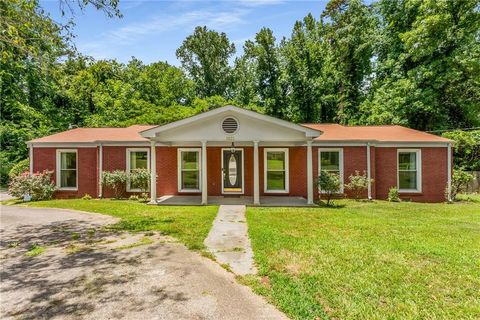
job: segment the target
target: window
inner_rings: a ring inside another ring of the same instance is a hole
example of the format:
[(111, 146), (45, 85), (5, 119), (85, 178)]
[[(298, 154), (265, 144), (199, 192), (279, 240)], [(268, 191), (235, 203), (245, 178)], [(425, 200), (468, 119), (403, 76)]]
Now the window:
[(264, 158), (264, 188), (266, 193), (288, 193), (289, 180), (288, 171), (288, 149), (282, 149), (265, 149)]
[(178, 162), (179, 175), (178, 173), (179, 181), (179, 192), (197, 192), (201, 191), (200, 184), (200, 149), (195, 149), (178, 149)]
[(398, 161), (398, 187), (399, 191), (408, 192), (421, 192), (421, 155), (420, 150), (404, 149), (399, 149), (397, 157)]
[(341, 183), (340, 193), (343, 193), (343, 179), (344, 181), (343, 172), (343, 149), (321, 148), (323, 149), (319, 149), (319, 175), (322, 170), (333, 173), (338, 175)]
[(56, 181), (58, 189), (63, 190), (77, 190), (77, 150), (73, 149), (69, 150), (66, 149), (62, 150), (57, 150), (57, 154), (56, 165), (57, 169), (56, 172)]
[[(127, 173), (129, 173), (136, 169), (145, 169), (149, 170), (150, 168), (149, 153), (149, 149), (131, 148), (133, 149), (127, 149)], [(129, 180), (127, 183), (127, 192), (138, 192), (142, 191), (139, 185), (135, 185)]]

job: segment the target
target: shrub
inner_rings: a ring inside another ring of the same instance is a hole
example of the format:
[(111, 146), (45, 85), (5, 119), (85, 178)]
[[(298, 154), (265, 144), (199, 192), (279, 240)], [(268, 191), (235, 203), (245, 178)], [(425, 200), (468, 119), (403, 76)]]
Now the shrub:
[(140, 189), (144, 193), (148, 191), (149, 187), (150, 177), (150, 172), (146, 169), (135, 169), (130, 172), (129, 178), (130, 180), (130, 187), (132, 188), (136, 188)]
[(399, 196), (399, 193), (397, 187), (391, 187), (389, 190), (387, 200), (391, 202), (400, 202), (401, 200)]
[(443, 133), (442, 136), (451, 139), (455, 141), (453, 145), (453, 155), (454, 167), (459, 169), (462, 168), (468, 171), (476, 171), (480, 170), (480, 130), (465, 131), (459, 130), (456, 130)]
[(8, 174), (10, 179), (11, 179), (23, 173), (28, 172), (29, 172), (29, 159), (25, 159), (18, 162), (10, 169), (9, 174)]
[(111, 172), (107, 171), (103, 171), (102, 174), (102, 185), (103, 185), (111, 189), (114, 193), (114, 198), (118, 199), (122, 196), (123, 192), (125, 189), (127, 181), (127, 173), (124, 171), (120, 170), (116, 170)]
[(138, 195), (131, 195), (129, 198), (130, 201), (138, 201), (139, 199)]
[[(459, 169), (454, 169), (453, 171), (451, 185), (451, 192), (450, 199), (451, 201), (455, 201), (457, 194), (465, 188), (469, 182), (473, 179), (473, 175), (469, 173)], [(447, 198), (448, 196), (448, 187), (447, 189)]]
[(337, 193), (340, 191), (341, 183), (338, 175), (334, 173), (330, 173), (324, 170), (322, 170), (318, 178), (318, 185), (322, 191), (322, 195), (325, 195), (327, 200), (327, 205), (330, 205), (331, 197), (332, 199), (333, 194)]
[(147, 193), (142, 193), (139, 198), (139, 201), (144, 202), (148, 202), (150, 197), (149, 198), (149, 194)]
[(88, 194), (85, 194), (82, 198), (82, 200), (91, 200), (92, 198), (92, 196)]
[(15, 197), (20, 198), (26, 195), (30, 195), (33, 201), (46, 200), (51, 199), (56, 189), (56, 187), (52, 181), (52, 177), (53, 171), (48, 171), (46, 170), (41, 173), (36, 173), (31, 175), (27, 172), (25, 172), (12, 178), (9, 184), (8, 192)]
[[(365, 172), (365, 170), (361, 176), (358, 170), (356, 170), (354, 175), (350, 175), (349, 178), (350, 183), (346, 184), (345, 183), (345, 188), (350, 191), (354, 198), (355, 199), (359, 200), (368, 188), (368, 182), (369, 180)], [(371, 182), (373, 182), (373, 179), (370, 179)]]

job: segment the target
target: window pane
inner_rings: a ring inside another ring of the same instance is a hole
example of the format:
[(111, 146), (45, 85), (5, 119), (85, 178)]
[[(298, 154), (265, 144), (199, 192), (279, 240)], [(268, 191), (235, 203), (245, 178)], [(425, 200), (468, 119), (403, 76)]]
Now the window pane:
[(182, 169), (198, 169), (198, 154), (200, 153), (193, 151), (187, 151), (181, 153), (182, 161)]
[(64, 188), (66, 187), (75, 188), (76, 186), (76, 170), (61, 170), (61, 180), (60, 187)]
[(282, 150), (277, 152), (267, 152), (267, 170), (284, 170), (285, 168), (285, 154)]
[(416, 153), (414, 152), (403, 152), (399, 153), (399, 170), (416, 170)]
[(285, 190), (285, 172), (281, 171), (269, 171), (271, 172), (267, 172), (267, 190)]
[(145, 151), (136, 151), (134, 152), (130, 152), (130, 169), (147, 169), (148, 167), (148, 153)]
[(417, 182), (416, 171), (400, 171), (399, 174), (399, 188), (402, 189), (412, 189), (416, 190), (417, 188)]
[(199, 189), (199, 171), (182, 171), (182, 189)]
[(340, 169), (340, 160), (339, 162), (340, 157), (340, 153), (337, 151), (323, 151), (320, 153), (321, 169), (324, 170), (330, 170), (339, 171)]
[(74, 152), (62, 152), (61, 155), (61, 169), (76, 169), (76, 153)]

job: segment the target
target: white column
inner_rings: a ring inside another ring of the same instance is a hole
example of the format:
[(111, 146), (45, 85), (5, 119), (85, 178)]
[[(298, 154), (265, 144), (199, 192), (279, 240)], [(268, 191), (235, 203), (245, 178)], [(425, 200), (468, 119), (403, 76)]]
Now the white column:
[(157, 202), (156, 184), (157, 180), (156, 167), (156, 150), (155, 141), (151, 140), (150, 157), (150, 195), (151, 199), (150, 204), (156, 204)]
[(33, 173), (33, 144), (29, 144), (29, 170), (31, 176)]
[(312, 141), (310, 140), (308, 141), (307, 142), (307, 204), (313, 204), (313, 173), (312, 152)]
[(368, 195), (368, 199), (370, 200), (372, 199), (371, 192), (371, 158), (370, 143), (368, 142), (366, 146), (367, 150), (367, 171)]
[(259, 148), (258, 150), (259, 141), (253, 141), (254, 145), (254, 149), (253, 158), (254, 156), (253, 162), (254, 170), (253, 174), (254, 178), (254, 205), (259, 205), (260, 203), (260, 199), (259, 178)]
[(99, 177), (98, 186), (99, 189), (98, 196), (100, 199), (103, 195), (103, 187), (102, 183), (103, 169), (103, 145), (101, 144), (99, 144), (99, 155), (98, 159), (99, 163), (98, 167), (99, 172), (98, 177)]
[(207, 172), (207, 147), (206, 149), (207, 142), (208, 141), (204, 140), (200, 142), (202, 143), (201, 159), (201, 173), (202, 193), (202, 202), (201, 200), (202, 205), (206, 205), (208, 202), (208, 193)]
[(452, 170), (452, 156), (451, 143), (448, 143), (447, 153), (448, 151), (447, 160), (447, 171), (448, 169), (447, 175), (447, 179), (448, 197), (448, 201), (450, 202), (452, 201), (451, 196), (451, 184), (452, 176), (451, 178), (452, 173), (451, 168)]

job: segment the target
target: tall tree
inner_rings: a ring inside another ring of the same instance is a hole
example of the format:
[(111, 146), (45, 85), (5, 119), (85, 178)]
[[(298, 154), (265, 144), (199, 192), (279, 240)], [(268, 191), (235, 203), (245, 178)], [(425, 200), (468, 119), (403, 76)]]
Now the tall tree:
[(288, 116), (286, 111), (285, 96), (285, 92), (281, 82), (281, 71), (279, 51), (276, 45), (272, 30), (267, 28), (263, 28), (255, 35), (255, 41), (246, 41), (244, 47), (245, 55), (254, 61), (255, 65), (255, 77), (256, 89), (260, 99), (259, 103), (264, 107), (266, 113), (278, 117), (283, 118)]
[(206, 26), (200, 27), (195, 28), (194, 33), (186, 38), (176, 52), (177, 59), (180, 59), (182, 66), (187, 73), (194, 81), (196, 85), (197, 94), (201, 97), (207, 97), (215, 95), (226, 96), (231, 82), (231, 69), (229, 65), (229, 59), (235, 52), (235, 48), (234, 44), (230, 42), (225, 33), (219, 33), (213, 30), (209, 30)]
[(477, 0), (455, 1), (443, 1), (383, 0), (376, 5), (382, 23), (379, 30), (380, 35), (377, 50), (377, 59), (376, 77), (371, 95), (363, 105), (364, 116), (363, 121), (370, 123), (398, 123), (425, 130), (474, 126), (480, 124), (480, 44), (478, 40), (480, 29), (480, 14)]
[(374, 34), (376, 21), (369, 7), (364, 4), (361, 0), (331, 0), (327, 5), (322, 15), (325, 22), (326, 32), (326, 40), (332, 57), (330, 67), (338, 88), (337, 98), (336, 100), (338, 107), (337, 118), (339, 122), (346, 123), (351, 119), (355, 119), (357, 116), (358, 107), (365, 97), (365, 87), (369, 76), (371, 72), (371, 62), (374, 43)]

